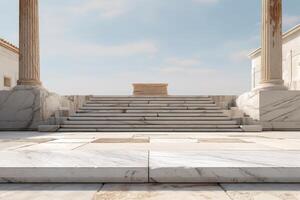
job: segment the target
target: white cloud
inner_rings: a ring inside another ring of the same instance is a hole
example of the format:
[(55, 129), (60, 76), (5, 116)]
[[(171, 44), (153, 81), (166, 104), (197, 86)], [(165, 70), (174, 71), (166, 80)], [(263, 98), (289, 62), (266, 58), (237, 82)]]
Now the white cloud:
[(87, 42), (83, 39), (69, 38), (67, 32), (72, 32), (72, 23), (74, 23), (74, 19), (66, 14), (58, 12), (46, 12), (48, 11), (42, 13), (41, 18), (41, 33), (43, 37), (41, 37), (42, 54), (46, 56), (70, 56), (76, 58), (80, 58), (85, 57), (85, 58), (109, 56), (110, 57), (125, 57), (137, 55), (149, 55), (151, 56), (155, 54), (159, 51), (159, 48), (155, 41), (144, 39), (146, 40), (128, 41), (123, 43), (113, 44), (103, 44), (95, 42)]
[(92, 12), (95, 13), (99, 13), (100, 17), (105, 18), (112, 18), (120, 16), (130, 11), (130, 1), (132, 0), (84, 0), (83, 2), (73, 7), (72, 8), (73, 11), (79, 14), (84, 14)]
[(229, 54), (229, 57), (231, 61), (237, 62), (237, 63), (246, 61), (250, 61), (248, 56), (251, 51), (252, 50), (238, 50), (240, 51), (231, 52), (233, 53)]
[(51, 56), (71, 56), (75, 58), (86, 57), (84, 58), (99, 57), (126, 57), (140, 55), (152, 55), (156, 54), (159, 50), (157, 46), (154, 42), (150, 41), (138, 41), (130, 42), (123, 44), (109, 45), (95, 44), (80, 42), (61, 41), (59, 44), (61, 46), (57, 49), (57, 45), (48, 43), (45, 48), (47, 54)]
[(220, 0), (191, 0), (194, 2), (202, 4), (214, 4), (219, 3)]
[(174, 57), (170, 58), (167, 58), (165, 62), (170, 65), (181, 66), (189, 66), (187, 67), (198, 65), (201, 63), (199, 59), (197, 58), (188, 58), (182, 59)]
[(201, 66), (201, 63), (199, 59), (197, 58), (183, 58), (185, 59), (179, 58), (174, 57), (172, 58), (167, 58), (159, 69), (160, 73), (171, 74), (182, 74), (180, 75), (187, 74), (200, 74), (198, 73), (204, 74), (208, 74), (214, 72), (215, 72), (215, 70)]
[(182, 70), (167, 72), (156, 67), (144, 69), (127, 71), (126, 69), (120, 70), (113, 73), (100, 73), (95, 76), (84, 74), (74, 74), (76, 71), (66, 79), (66, 75), (62, 74), (54, 75), (56, 80), (53, 82), (50, 78), (44, 81), (46, 84), (51, 82), (51, 89), (60, 93), (61, 94), (103, 94), (108, 95), (112, 94), (117, 95), (128, 95), (132, 94), (132, 83), (139, 82), (146, 83), (150, 83), (154, 82), (159, 83), (169, 83), (169, 93), (175, 95), (175, 94), (180, 95), (186, 94), (187, 95), (206, 95), (239, 94), (245, 91), (240, 88), (247, 88), (248, 83), (247, 82), (250, 76), (244, 76), (238, 73), (233, 73), (226, 70), (227, 69), (211, 70), (206, 68), (202, 69), (192, 68), (194, 67), (185, 68)]

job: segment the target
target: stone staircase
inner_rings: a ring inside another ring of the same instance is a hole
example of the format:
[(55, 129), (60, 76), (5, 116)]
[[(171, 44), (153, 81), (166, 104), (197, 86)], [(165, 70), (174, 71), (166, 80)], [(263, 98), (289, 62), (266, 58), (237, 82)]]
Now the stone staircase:
[(139, 96), (92, 96), (75, 114), (71, 116), (61, 125), (60, 132), (147, 132), (237, 132), (242, 131), (238, 122), (225, 115), (223, 111), (215, 103), (210, 96), (163, 96), (159, 97)]

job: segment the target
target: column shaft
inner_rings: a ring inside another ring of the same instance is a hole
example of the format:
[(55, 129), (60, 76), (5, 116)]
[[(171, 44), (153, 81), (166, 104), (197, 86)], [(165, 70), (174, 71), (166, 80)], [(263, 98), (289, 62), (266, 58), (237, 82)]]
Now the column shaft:
[(282, 0), (262, 0), (262, 43), (261, 66), (261, 89), (284, 89), (282, 75)]
[(39, 43), (39, 17), (38, 0), (19, 0), (19, 9), (20, 7), (19, 14), (19, 46), (20, 50), (19, 63), (19, 76), (18, 85), (41, 85), (40, 78), (40, 66)]

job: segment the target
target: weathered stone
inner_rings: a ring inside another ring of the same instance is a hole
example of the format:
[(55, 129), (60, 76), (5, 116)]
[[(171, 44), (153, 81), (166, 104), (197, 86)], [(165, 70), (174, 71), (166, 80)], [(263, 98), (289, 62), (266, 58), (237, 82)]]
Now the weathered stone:
[(70, 113), (74, 113), (78, 109), (77, 104), (71, 101), (67, 98), (60, 96), (54, 93), (51, 93), (42, 87), (36, 86), (16, 86), (13, 90), (0, 92), (0, 124), (1, 130), (37, 130), (39, 125), (48, 125), (55, 124), (55, 120), (52, 119), (55, 117), (55, 112), (63, 108), (68, 108)]
[(262, 125), (242, 125), (241, 127), (243, 131), (248, 132), (261, 132), (263, 128), (262, 129)]
[(136, 96), (150, 95), (157, 96), (167, 96), (168, 94), (168, 84), (161, 83), (151, 84), (139, 83), (135, 83), (137, 84), (133, 84), (134, 92), (132, 93)]

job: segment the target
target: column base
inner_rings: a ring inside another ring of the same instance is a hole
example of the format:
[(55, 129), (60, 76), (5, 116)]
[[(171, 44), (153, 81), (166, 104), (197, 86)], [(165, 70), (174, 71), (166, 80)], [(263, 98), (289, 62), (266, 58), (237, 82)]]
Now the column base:
[(17, 83), (17, 85), (21, 85), (34, 86), (41, 86), (42, 84), (40, 81), (36, 80), (18, 80)]
[(284, 86), (284, 81), (282, 80), (273, 80), (271, 81), (267, 81), (258, 85), (255, 89), (254, 87), (254, 91), (271, 91), (284, 90), (288, 90), (288, 88)]
[(275, 131), (288, 130), (300, 130), (300, 110), (299, 106), (300, 102), (300, 91), (278, 90), (271, 90), (269, 91), (252, 91), (239, 96), (236, 102), (239, 109), (252, 119), (245, 121), (247, 126), (248, 122), (250, 124), (262, 124), (264, 130), (271, 130)]

